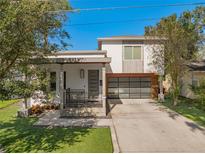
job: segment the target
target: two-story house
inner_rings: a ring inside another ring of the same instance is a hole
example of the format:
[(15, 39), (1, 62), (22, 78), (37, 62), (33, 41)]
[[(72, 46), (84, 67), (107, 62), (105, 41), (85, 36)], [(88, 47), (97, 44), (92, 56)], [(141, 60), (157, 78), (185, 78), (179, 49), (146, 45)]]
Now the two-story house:
[(83, 107), (87, 106), (98, 112), (102, 115), (106, 115), (107, 102), (114, 100), (119, 101), (137, 99), (149, 99), (156, 98), (158, 94), (158, 74), (156, 70), (152, 65), (152, 45), (156, 43), (157, 45), (157, 39), (155, 38), (140, 36), (118, 36), (114, 37), (98, 38), (98, 50), (88, 51), (67, 51), (54, 53), (46, 57), (49, 61), (38, 61), (38, 63), (45, 67), (48, 73), (48, 78), (50, 78), (50, 84), (47, 90), (55, 92), (55, 97), (54, 101), (59, 102), (62, 110), (70, 108)]

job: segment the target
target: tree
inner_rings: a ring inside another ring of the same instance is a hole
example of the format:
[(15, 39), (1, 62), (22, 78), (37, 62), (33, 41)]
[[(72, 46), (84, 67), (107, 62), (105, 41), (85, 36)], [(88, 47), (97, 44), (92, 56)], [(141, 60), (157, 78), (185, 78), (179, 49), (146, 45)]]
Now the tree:
[[(0, 3), (0, 66), (0, 80), (6, 77), (9, 72), (14, 68), (18, 68), (21, 64), (29, 62), (29, 59), (34, 56), (37, 57), (42, 57), (47, 54), (60, 48), (65, 48), (69, 45), (65, 42), (69, 37), (68, 32), (63, 29), (63, 24), (67, 17), (65, 13), (61, 11), (61, 12), (57, 11), (60, 9), (71, 9), (67, 1), (65, 0), (27, 0), (1, 0)], [(55, 41), (50, 41), (50, 38), (57, 40)]]
[[(66, 0), (45, 0), (41, 1), (37, 0), (2, 0), (0, 3), (0, 47), (0, 85), (1, 95), (0, 95), (2, 99), (7, 99), (15, 95), (24, 98), (25, 107), (27, 108), (27, 99), (32, 95), (35, 90), (42, 90), (42, 87), (45, 92), (45, 84), (47, 84), (44, 71), (37, 66), (31, 66), (30, 61), (31, 57), (39, 58), (43, 58), (47, 54), (48, 54), (52, 51), (56, 51), (59, 49), (64, 49), (69, 45), (65, 42), (69, 37), (68, 32), (63, 29), (63, 23), (67, 20), (67, 16), (64, 12), (58, 10), (71, 9), (71, 8)], [(55, 42), (51, 41), (55, 38)]]
[(44, 92), (47, 92), (47, 87), (49, 80), (46, 75), (46, 70), (40, 66), (36, 66), (26, 65), (25, 66), (21, 66), (18, 72), (14, 72), (9, 74), (9, 78), (5, 79), (3, 79), (0, 83), (0, 100), (3, 100), (10, 99), (13, 97), (24, 98), (24, 106), (27, 110), (28, 105), (27, 104), (27, 100), (32, 96), (35, 91), (40, 90)]
[(177, 105), (181, 84), (180, 80), (184, 75), (187, 71), (187, 66), (192, 60), (196, 58), (199, 47), (203, 41), (203, 34), (205, 22), (205, 7), (197, 7), (196, 10), (183, 12), (178, 18), (176, 14), (161, 19), (159, 23), (156, 24), (156, 26), (151, 26), (145, 27), (145, 35), (159, 38), (158, 39), (158, 43), (152, 48), (154, 49), (153, 56), (153, 65), (157, 68), (164, 68), (166, 74), (170, 75), (171, 81), (171, 92), (173, 100), (173, 105)]
[(48, 83), (48, 80), (46, 76), (46, 71), (45, 69), (40, 67), (41, 66), (34, 66), (26, 65), (20, 68), (22, 69), (20, 70), (23, 77), (23, 79), (21, 80), (12, 80), (13, 82), (14, 87), (13, 94), (14, 94), (23, 98), (24, 98), (24, 106), (27, 110), (28, 98), (29, 98), (33, 95), (34, 91), (39, 90), (46, 92), (46, 88)]

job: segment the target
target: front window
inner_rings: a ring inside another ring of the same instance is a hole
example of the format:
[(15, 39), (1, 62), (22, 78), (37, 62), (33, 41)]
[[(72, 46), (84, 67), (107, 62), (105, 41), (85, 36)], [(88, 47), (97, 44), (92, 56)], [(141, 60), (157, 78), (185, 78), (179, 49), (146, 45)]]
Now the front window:
[(124, 49), (124, 60), (134, 60), (139, 59), (137, 60), (141, 59), (141, 46), (125, 46)]

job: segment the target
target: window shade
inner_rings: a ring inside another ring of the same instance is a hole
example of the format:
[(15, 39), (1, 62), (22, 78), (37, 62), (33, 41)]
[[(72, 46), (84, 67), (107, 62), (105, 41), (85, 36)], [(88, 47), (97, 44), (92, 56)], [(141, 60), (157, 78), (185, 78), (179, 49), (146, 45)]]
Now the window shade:
[(134, 46), (133, 49), (133, 59), (141, 59), (141, 47), (137, 46)]
[(124, 49), (124, 60), (128, 60), (141, 59), (141, 46), (125, 46)]
[(128, 46), (124, 47), (124, 59), (132, 59), (132, 47), (131, 46)]

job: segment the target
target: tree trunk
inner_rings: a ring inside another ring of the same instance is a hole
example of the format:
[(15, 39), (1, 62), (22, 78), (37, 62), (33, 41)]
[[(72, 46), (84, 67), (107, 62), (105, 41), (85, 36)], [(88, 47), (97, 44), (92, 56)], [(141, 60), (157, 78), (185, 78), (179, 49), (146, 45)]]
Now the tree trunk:
[(27, 99), (28, 98), (24, 98), (24, 108), (27, 109), (28, 108)]
[[(24, 106), (26, 110), (28, 108), (27, 101), (28, 98), (27, 95), (24, 95)], [(26, 84), (27, 85), (28, 85), (28, 81), (29, 83), (27, 71), (26, 69), (25, 75), (25, 79), (24, 80)]]
[(178, 88), (178, 84), (177, 77), (173, 83), (173, 104), (175, 107), (178, 103), (178, 95), (179, 97)]
[(177, 106), (178, 102), (178, 97), (176, 95), (173, 102), (174, 107), (175, 106)]

